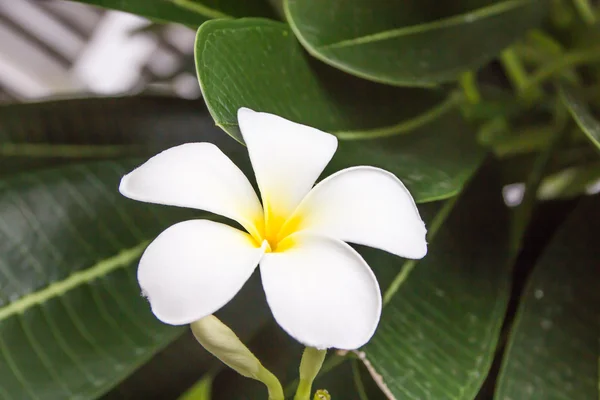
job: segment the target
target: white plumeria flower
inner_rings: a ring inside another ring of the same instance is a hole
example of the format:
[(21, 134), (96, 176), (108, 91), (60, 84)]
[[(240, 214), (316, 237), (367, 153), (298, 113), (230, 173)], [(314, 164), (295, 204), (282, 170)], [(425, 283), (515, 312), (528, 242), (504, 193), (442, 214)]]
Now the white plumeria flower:
[(120, 192), (127, 197), (140, 201), (205, 210), (237, 221), (247, 232), (210, 220), (191, 220), (175, 224), (159, 235), (147, 248), (140, 261), (138, 272), (139, 283), (158, 319), (172, 325), (188, 324), (214, 313), (231, 300), (249, 278), (258, 264), (267, 301), (278, 324), (293, 337), (305, 345), (317, 348), (357, 349), (372, 337), (380, 318), (382, 303), (380, 288), (373, 273), (361, 255), (344, 242), (349, 242), (378, 248), (402, 257), (420, 259), (427, 253), (426, 230), (412, 197), (400, 180), (391, 173), (375, 167), (361, 166), (341, 170), (312, 187), (336, 151), (338, 139), (328, 133), (286, 120), (278, 116), (243, 108), (238, 111), (239, 126), (248, 149), (262, 199), (262, 205), (248, 180), (226, 155), (211, 143), (189, 143), (169, 149), (155, 156), (123, 178), (120, 185)]

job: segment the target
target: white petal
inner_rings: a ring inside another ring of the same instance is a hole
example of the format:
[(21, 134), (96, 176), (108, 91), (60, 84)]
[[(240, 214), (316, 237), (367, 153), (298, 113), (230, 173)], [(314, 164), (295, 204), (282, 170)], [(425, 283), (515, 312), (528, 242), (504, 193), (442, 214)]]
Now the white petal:
[(347, 244), (338, 240), (304, 233), (299, 233), (287, 239), (294, 241), (293, 246), (280, 253), (267, 253), (260, 262), (261, 277), (268, 303), (278, 324), (293, 337), (305, 345), (321, 349), (333, 347), (340, 349), (355, 349), (365, 344), (372, 336), (377, 326), (381, 312), (381, 293), (375, 276), (361, 256)]
[(397, 177), (386, 171), (378, 168), (361, 166), (341, 170), (322, 181), (307, 195), (284, 230), (288, 232), (291, 227), (296, 231), (306, 230), (345, 241), (378, 248), (403, 257), (417, 259), (424, 257), (427, 252), (426, 229), (412, 197), (407, 189)]
[(141, 258), (138, 270), (138, 280), (144, 294), (149, 299), (154, 315), (163, 322), (174, 325), (188, 324), (215, 312), (232, 299), (252, 274), (264, 252), (264, 247), (258, 247), (250, 236), (246, 233), (226, 225), (207, 220), (190, 220), (173, 225), (160, 234), (148, 247)]
[(277, 218), (287, 218), (293, 211), (313, 185), (334, 154), (337, 147), (337, 140), (335, 136), (307, 126), (292, 122), (278, 116), (266, 113), (256, 112), (246, 108), (240, 108), (238, 112), (238, 121), (240, 129), (248, 150), (267, 214), (274, 213)]
[(262, 225), (264, 219), (261, 205), (255, 192), (248, 180), (239, 168), (219, 149), (211, 143), (190, 143), (171, 148), (153, 157), (122, 179), (119, 189), (123, 195), (132, 199), (147, 202), (200, 209), (225, 216), (238, 222), (252, 233), (256, 225)]

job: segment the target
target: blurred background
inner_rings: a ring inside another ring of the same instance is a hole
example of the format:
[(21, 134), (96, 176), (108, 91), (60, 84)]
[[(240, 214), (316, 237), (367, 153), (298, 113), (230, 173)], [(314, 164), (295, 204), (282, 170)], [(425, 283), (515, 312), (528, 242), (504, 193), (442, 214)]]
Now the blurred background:
[(63, 0), (0, 0), (0, 103), (32, 101), (51, 96), (69, 96), (85, 94), (110, 95), (147, 91), (174, 94), (180, 97), (193, 99), (201, 96), (194, 70), (192, 55), (195, 32), (181, 25), (157, 25), (141, 17)]

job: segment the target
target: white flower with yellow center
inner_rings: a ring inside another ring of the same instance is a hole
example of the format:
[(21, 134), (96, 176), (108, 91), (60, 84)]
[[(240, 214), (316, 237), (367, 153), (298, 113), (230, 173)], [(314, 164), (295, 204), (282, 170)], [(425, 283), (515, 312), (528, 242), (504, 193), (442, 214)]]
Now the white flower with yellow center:
[(347, 242), (374, 247), (402, 257), (417, 259), (426, 255), (425, 227), (411, 195), (399, 179), (389, 172), (375, 167), (359, 166), (342, 170), (313, 185), (336, 151), (338, 141), (333, 135), (268, 114), (243, 108), (238, 111), (239, 126), (248, 150), (262, 199), (262, 205), (249, 181), (224, 153), (211, 143), (189, 143), (169, 149), (155, 156), (123, 178), (120, 185), (120, 192), (127, 197), (140, 201), (205, 210), (237, 221), (247, 232), (210, 220), (191, 220), (175, 224), (159, 235), (147, 248), (140, 261), (138, 272), (139, 283), (158, 319), (172, 325), (188, 324), (214, 313), (231, 300), (249, 278), (258, 264), (267, 301), (278, 324), (293, 337), (305, 345), (317, 348), (357, 349), (372, 337), (380, 318), (382, 303), (380, 290), (375, 276), (363, 258)]

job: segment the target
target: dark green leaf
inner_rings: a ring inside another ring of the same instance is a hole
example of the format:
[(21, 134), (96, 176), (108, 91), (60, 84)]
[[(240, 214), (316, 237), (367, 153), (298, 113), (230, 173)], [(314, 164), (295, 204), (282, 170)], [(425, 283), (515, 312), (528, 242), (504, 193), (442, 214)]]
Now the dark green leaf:
[(267, 0), (246, 0), (242, 1), (230, 0), (73, 0), (79, 2), (116, 10), (128, 12), (159, 21), (180, 23), (191, 26), (198, 26), (207, 20), (213, 18), (229, 18), (249, 16), (270, 16), (274, 13), (269, 6)]
[[(294, 121), (316, 127), (343, 137), (349, 133), (360, 134), (365, 137), (376, 136), (382, 130), (393, 130), (401, 122), (440, 102), (440, 93), (419, 89), (400, 89), (377, 84), (355, 78), (312, 61), (306, 56), (286, 25), (272, 21), (257, 19), (209, 21), (198, 30), (196, 59), (200, 83), (209, 109), (217, 124), (232, 136), (241, 141), (237, 120), (237, 109), (243, 106), (259, 111), (271, 112)], [(417, 128), (409, 134), (379, 139), (341, 142), (332, 165), (333, 170), (352, 165), (365, 164), (375, 165), (390, 170), (406, 183), (416, 200), (420, 202), (448, 197), (458, 192), (481, 161), (484, 151), (478, 147), (471, 131), (455, 113), (451, 112)]]
[(428, 0), (424, 1), (354, 0), (339, 0), (324, 2), (320, 0), (285, 0), (286, 16), (292, 28), (305, 48), (314, 56), (329, 64), (347, 72), (374, 81), (403, 86), (426, 86), (454, 79), (465, 70), (477, 68), (486, 63), (527, 30), (539, 25), (546, 10), (546, 0), (511, 0), (497, 1), (491, 0), (447, 1)]
[[(502, 200), (500, 187), (493, 176), (481, 173), (459, 198), (453, 209), (448, 199), (433, 219), (429, 216), (433, 205), (421, 208), (429, 224), (429, 254), (415, 265), (412, 261), (405, 262), (398, 278), (386, 290), (382, 318), (375, 335), (360, 353), (389, 398), (440, 399), (473, 399), (485, 379), (495, 352), (509, 293), (508, 248), (508, 212)], [(398, 257), (373, 251), (361, 251), (381, 282), (391, 281), (387, 277), (397, 274), (403, 263)], [(438, 229), (444, 215), (451, 209), (447, 221)]]
[(212, 142), (233, 152), (245, 153), (245, 149), (226, 137), (215, 127), (202, 102), (152, 96), (74, 99), (0, 106), (0, 175), (52, 165), (127, 156), (150, 156), (166, 148), (187, 142), (204, 140)]
[(576, 88), (570, 87), (565, 85), (561, 85), (559, 91), (561, 98), (567, 107), (572, 116), (578, 125), (585, 134), (598, 149), (600, 149), (600, 123), (592, 114), (584, 98), (578, 93)]
[(187, 214), (180, 210), (139, 204), (121, 197), (116, 189), (121, 176), (134, 166), (135, 162), (119, 162), (107, 161), (34, 173), (24, 173), (13, 179), (0, 181), (0, 271), (0, 369), (3, 397), (17, 399), (38, 399), (93, 398), (107, 390), (180, 334), (182, 330), (159, 323), (151, 313), (146, 300), (142, 298), (135, 276), (137, 261), (148, 242), (161, 231)]
[(287, 25), (274, 21), (259, 19), (244, 19), (240, 20), (215, 20), (203, 25), (198, 31), (196, 45), (196, 63), (200, 85), (209, 109), (216, 123), (233, 136), (241, 140), (237, 124), (237, 109), (244, 106), (271, 113), (334, 133), (347, 132), (363, 133), (367, 138), (372, 130), (391, 129), (400, 122), (428, 109), (443, 100), (443, 92), (418, 89), (400, 89), (372, 83), (342, 73), (310, 58), (304, 52)]
[(600, 277), (600, 249), (596, 241), (600, 234), (600, 214), (597, 196), (583, 199), (557, 233), (539, 260), (526, 287), (513, 327), (497, 388), (496, 398), (500, 400), (515, 399), (592, 399), (598, 397), (598, 333), (600, 329), (600, 293), (597, 288)]
[[(26, 172), (0, 182), (0, 353), (1, 397), (17, 399), (61, 399), (69, 398), (92, 399), (107, 391), (181, 334), (183, 330), (161, 324), (151, 313), (147, 301), (141, 297), (135, 274), (138, 260), (148, 242), (172, 223), (206, 214), (177, 208), (143, 204), (123, 198), (117, 190), (120, 177), (141, 162), (128, 159), (74, 165), (36, 172)], [(243, 339), (249, 337), (269, 317), (261, 294), (256, 298), (256, 283), (222, 312), (222, 318), (233, 326)], [(181, 372), (194, 363), (189, 362), (168, 370)], [(191, 384), (199, 375), (190, 376), (187, 370), (187, 383)], [(197, 362), (199, 366), (208, 359), (205, 353)], [(227, 137), (236, 148), (244, 148)], [(185, 354), (195, 354), (186, 349)]]

